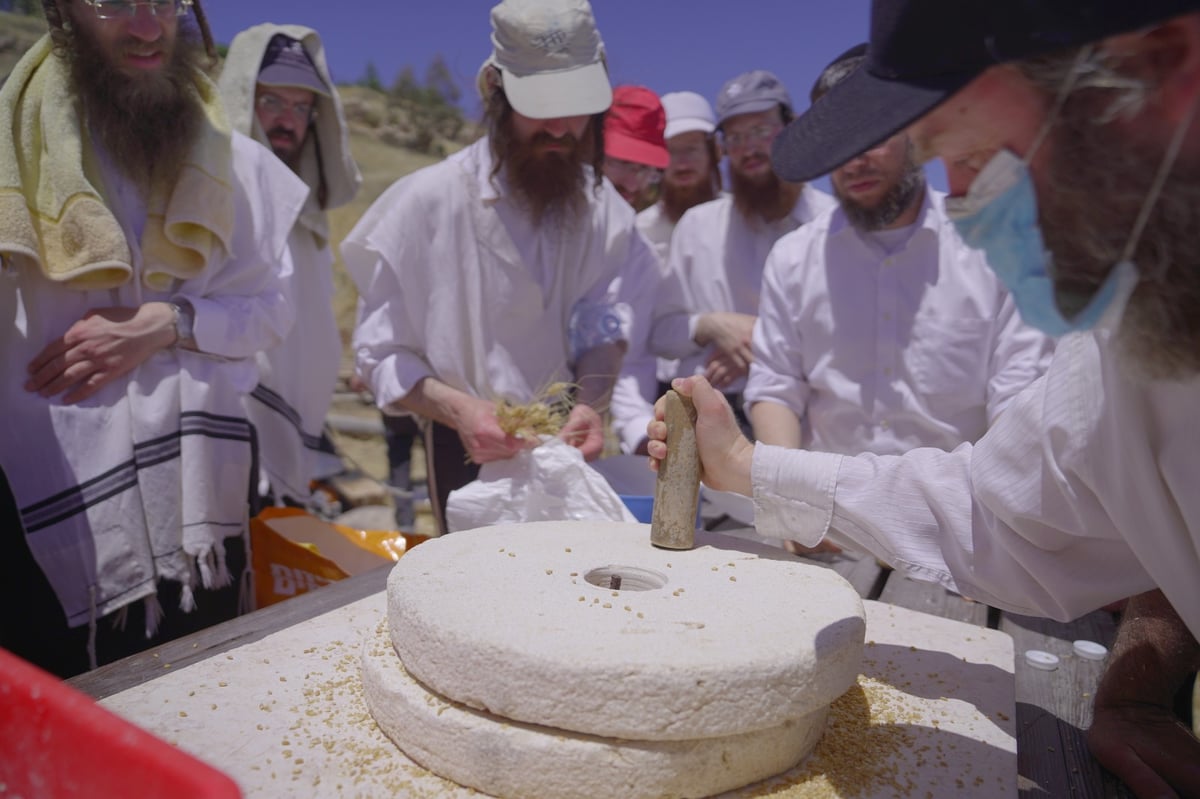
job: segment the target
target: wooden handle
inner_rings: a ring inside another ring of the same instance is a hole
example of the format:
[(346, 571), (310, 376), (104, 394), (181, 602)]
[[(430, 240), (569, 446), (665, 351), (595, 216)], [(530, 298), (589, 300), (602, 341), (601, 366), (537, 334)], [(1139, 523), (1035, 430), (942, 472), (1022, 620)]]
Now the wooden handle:
[(667, 455), (659, 464), (651, 526), (651, 543), (658, 547), (680, 550), (693, 548), (694, 544), (701, 469), (695, 431), (696, 413), (692, 400), (669, 389), (665, 396), (665, 420), (667, 427)]

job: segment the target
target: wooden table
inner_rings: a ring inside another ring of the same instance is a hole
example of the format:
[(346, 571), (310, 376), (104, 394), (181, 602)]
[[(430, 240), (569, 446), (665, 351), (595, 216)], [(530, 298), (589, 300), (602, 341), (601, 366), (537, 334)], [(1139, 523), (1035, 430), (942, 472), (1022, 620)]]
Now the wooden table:
[[(866, 598), (1002, 631), (1013, 637), (1015, 654), (1018, 789), (1021, 798), (1066, 797), (1073, 799), (1125, 799), (1133, 795), (1098, 765), (1088, 752), (1083, 735), (1091, 720), (1092, 695), (1105, 663), (1083, 660), (1073, 654), (1072, 641), (1082, 638), (1110, 646), (1116, 630), (1112, 615), (1101, 610), (1069, 624), (1005, 613), (954, 594), (932, 584), (918, 582), (878, 565), (872, 557), (851, 553), (808, 558), (841, 574)], [(389, 565), (165, 644), (74, 678), (69, 683), (96, 698), (104, 698), (162, 675), (168, 663), (174, 670), (262, 638), (274, 632), (384, 590)], [(1022, 654), (1029, 649), (1045, 650), (1061, 657), (1058, 670), (1046, 673), (1026, 665)], [(728, 520), (710, 519), (705, 526), (727, 532), (741, 532)]]

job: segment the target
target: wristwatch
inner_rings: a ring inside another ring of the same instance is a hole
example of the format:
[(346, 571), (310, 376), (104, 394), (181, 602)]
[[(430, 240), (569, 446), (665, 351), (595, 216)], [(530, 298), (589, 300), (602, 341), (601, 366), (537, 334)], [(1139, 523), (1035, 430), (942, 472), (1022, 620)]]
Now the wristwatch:
[(193, 333), (194, 323), (194, 309), (189, 301), (181, 299), (169, 303), (174, 316), (174, 326), (177, 337), (172, 347), (195, 348), (195, 342)]

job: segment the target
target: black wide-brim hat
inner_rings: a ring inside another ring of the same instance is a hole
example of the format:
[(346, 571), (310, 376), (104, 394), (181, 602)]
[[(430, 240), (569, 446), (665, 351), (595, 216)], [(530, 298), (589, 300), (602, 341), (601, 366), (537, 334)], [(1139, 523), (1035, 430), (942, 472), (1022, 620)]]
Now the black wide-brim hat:
[(821, 177), (895, 134), (952, 96), (991, 66), (1092, 42), (1117, 34), (1133, 31), (1200, 8), (1200, 0), (872, 0), (871, 33), (866, 61), (785, 128), (773, 143), (772, 160), (775, 172), (784, 180), (799, 182)]

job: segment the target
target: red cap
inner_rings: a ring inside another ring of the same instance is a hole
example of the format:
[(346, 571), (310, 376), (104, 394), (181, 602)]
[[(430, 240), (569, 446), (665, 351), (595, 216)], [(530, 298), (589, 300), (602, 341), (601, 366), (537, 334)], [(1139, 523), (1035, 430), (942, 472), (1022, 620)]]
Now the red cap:
[(645, 87), (635, 86), (614, 87), (612, 104), (605, 117), (605, 154), (610, 157), (663, 169), (669, 165), (670, 157), (665, 145), (664, 135), (666, 115), (658, 96)]

